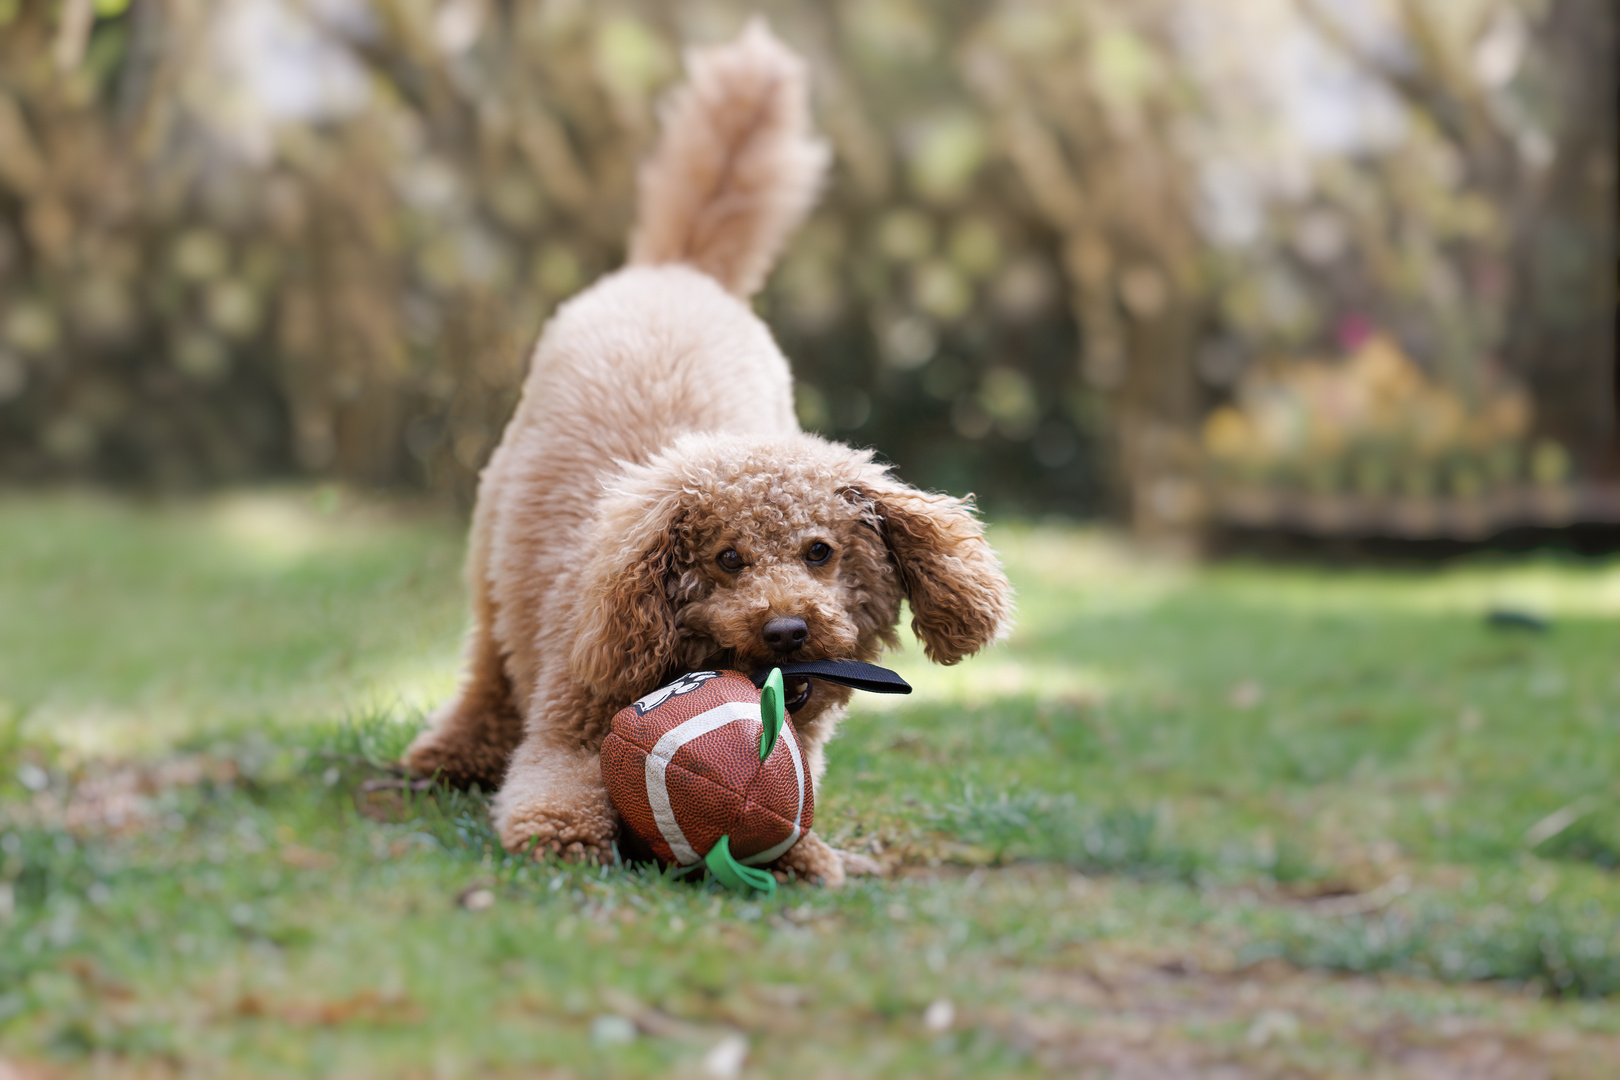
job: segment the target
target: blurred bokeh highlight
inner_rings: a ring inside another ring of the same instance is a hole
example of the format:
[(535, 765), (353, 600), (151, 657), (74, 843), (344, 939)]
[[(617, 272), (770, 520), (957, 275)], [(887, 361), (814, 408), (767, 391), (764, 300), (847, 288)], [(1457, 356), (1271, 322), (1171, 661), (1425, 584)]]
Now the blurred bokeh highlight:
[(977, 493), (994, 514), (1114, 514), (1146, 537), (1196, 537), (1221, 524), (1326, 534), (1474, 538), (1516, 525), (1620, 521), (1615, 434), (1615, 9), (1610, 0), (1068, 0), (603, 3), (470, 0), (0, 0), (0, 480), (33, 484), (74, 478), (168, 490), (295, 475), (430, 492), (465, 504), (513, 405), (530, 344), (554, 305), (622, 261), (636, 162), (654, 136), (659, 95), (679, 77), (681, 47), (728, 37), (756, 10), (814, 63), (817, 117), (837, 156), (823, 202), (773, 278), (760, 306), (796, 365), (801, 420), (828, 435), (879, 448), (914, 483)]

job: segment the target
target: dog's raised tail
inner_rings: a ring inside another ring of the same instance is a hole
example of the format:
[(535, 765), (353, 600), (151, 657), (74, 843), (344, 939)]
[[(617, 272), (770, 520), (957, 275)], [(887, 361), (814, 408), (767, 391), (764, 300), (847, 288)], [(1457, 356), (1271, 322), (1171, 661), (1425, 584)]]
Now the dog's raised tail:
[(724, 45), (692, 51), (687, 58), (688, 80), (663, 105), (661, 142), (640, 170), (638, 220), (630, 245), (631, 264), (689, 263), (715, 278), (731, 293), (745, 298), (759, 290), (783, 244), (812, 208), (830, 155), (827, 146), (813, 135), (809, 112), (807, 71), (804, 62), (772, 35), (761, 20), (753, 19), (738, 38)]

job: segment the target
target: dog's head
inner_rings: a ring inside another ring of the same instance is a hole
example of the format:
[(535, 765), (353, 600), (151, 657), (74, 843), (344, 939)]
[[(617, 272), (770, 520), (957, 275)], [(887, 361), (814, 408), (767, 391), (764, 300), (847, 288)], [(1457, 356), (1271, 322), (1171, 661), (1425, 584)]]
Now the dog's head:
[[(580, 624), (572, 660), (575, 676), (605, 697), (627, 703), (683, 670), (728, 667), (750, 672), (777, 662), (831, 658), (872, 659), (893, 644), (902, 598), (912, 607), (912, 626), (931, 660), (949, 665), (981, 649), (1005, 629), (1011, 613), (1011, 589), (969, 506), (959, 499), (919, 491), (895, 480), (865, 453), (806, 434), (776, 438), (688, 435), (647, 463), (626, 468), (604, 492), (594, 525), (595, 557), (582, 584)], [(793, 707), (803, 705), (811, 692), (808, 684), (788, 688)]]

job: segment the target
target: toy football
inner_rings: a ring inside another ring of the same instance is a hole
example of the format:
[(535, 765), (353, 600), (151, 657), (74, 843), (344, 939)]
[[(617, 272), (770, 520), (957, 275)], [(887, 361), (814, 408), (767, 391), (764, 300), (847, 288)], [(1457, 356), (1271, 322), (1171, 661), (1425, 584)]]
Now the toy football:
[(880, 692), (908, 693), (911, 689), (894, 672), (851, 661), (820, 661), (785, 665), (750, 677), (738, 671), (694, 671), (651, 693), (616, 714), (601, 747), (601, 765), (608, 794), (625, 823), (663, 861), (694, 869), (701, 863), (726, 886), (774, 891), (775, 878), (762, 868), (791, 849), (813, 824), (813, 781), (785, 706), (784, 677), (825, 679)]

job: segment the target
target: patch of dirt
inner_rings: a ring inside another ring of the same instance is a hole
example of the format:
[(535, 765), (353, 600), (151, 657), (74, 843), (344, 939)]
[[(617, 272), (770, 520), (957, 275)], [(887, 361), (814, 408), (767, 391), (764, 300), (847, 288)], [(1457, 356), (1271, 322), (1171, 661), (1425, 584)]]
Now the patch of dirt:
[[(1535, 1005), (1525, 997), (1486, 987), (1444, 988), (1420, 980), (1322, 975), (1271, 962), (1241, 970), (1219, 970), (1223, 958), (1212, 955), (1212, 971), (1184, 951), (1155, 955), (1131, 949), (1089, 946), (1075, 965), (1016, 972), (1018, 1005), (1001, 1005), (965, 1021), (984, 1024), (1055, 1072), (1082, 1077), (1245, 1080), (1276, 1077), (1373, 1076), (1414, 1080), (1611, 1080), (1620, 1073), (1620, 1036), (1567, 1028), (1542, 1031), (1525, 1013)], [(1423, 1019), (1416, 1018), (1402, 1005), (1421, 993), (1430, 1004)], [(1436, 992), (1446, 999), (1446, 1009), (1433, 1009)]]
[(92, 767), (70, 780), (52, 778), (30, 798), (13, 804), (7, 817), (16, 824), (61, 830), (78, 835), (125, 834), (149, 827), (160, 814), (156, 798), (166, 791), (177, 788), (234, 782), (240, 774), (236, 763), (229, 759), (194, 753), (137, 765), (120, 764)]

